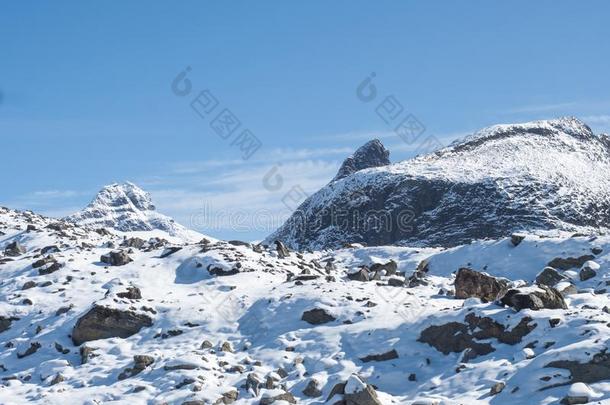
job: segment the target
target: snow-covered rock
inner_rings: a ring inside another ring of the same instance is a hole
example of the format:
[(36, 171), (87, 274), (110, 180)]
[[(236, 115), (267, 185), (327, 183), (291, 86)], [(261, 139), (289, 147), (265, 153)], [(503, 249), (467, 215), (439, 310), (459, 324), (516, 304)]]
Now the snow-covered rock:
[(93, 228), (110, 228), (125, 232), (159, 230), (165, 232), (169, 235), (192, 241), (200, 240), (202, 235), (177, 223), (171, 218), (165, 215), (158, 213), (149, 193), (146, 192), (131, 182), (120, 184), (116, 183), (103, 187), (89, 205), (82, 210), (63, 219), (77, 224)]

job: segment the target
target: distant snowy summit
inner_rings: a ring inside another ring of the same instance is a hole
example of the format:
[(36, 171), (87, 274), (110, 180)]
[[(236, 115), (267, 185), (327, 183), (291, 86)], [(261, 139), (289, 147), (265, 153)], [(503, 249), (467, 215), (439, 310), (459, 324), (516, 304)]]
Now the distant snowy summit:
[(453, 246), (484, 238), (499, 238), (521, 230), (559, 230), (589, 233), (607, 229), (610, 221), (610, 136), (603, 134), (595, 135), (586, 124), (572, 117), (558, 119), (489, 127), (435, 152), (390, 165), (386, 149), (377, 140), (369, 142), (345, 161), (336, 177), (327, 185), (306, 200), (282, 227), (267, 238), (267, 243), (279, 238), (293, 248), (304, 249), (334, 248), (349, 242), (359, 242), (371, 245)]
[(202, 235), (177, 223), (171, 217), (158, 213), (149, 193), (129, 181), (122, 184), (116, 183), (103, 187), (89, 205), (80, 211), (64, 218), (64, 220), (92, 228), (110, 228), (124, 232), (147, 231), (160, 230), (171, 236), (187, 240), (200, 240)]

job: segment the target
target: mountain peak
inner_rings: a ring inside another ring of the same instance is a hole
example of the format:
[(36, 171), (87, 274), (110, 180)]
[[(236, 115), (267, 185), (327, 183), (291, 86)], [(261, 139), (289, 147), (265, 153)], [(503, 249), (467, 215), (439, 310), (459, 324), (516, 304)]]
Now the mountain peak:
[(559, 135), (566, 135), (579, 140), (584, 140), (596, 137), (590, 127), (582, 121), (575, 117), (568, 116), (555, 119), (530, 121), (530, 122), (507, 124), (499, 124), (484, 128), (464, 138), (455, 141), (445, 150), (458, 151), (466, 149), (470, 149), (488, 141), (521, 136), (542, 136), (550, 138)]
[(154, 211), (155, 207), (153, 203), (150, 194), (133, 183), (127, 181), (121, 184), (119, 183), (114, 183), (103, 187), (98, 193), (90, 205), (101, 205), (111, 207), (127, 206), (132, 205), (136, 209), (142, 211)]
[(333, 181), (336, 181), (360, 170), (375, 167), (385, 166), (390, 164), (389, 156), (390, 152), (386, 149), (379, 139), (373, 139), (360, 147), (349, 157), (345, 159)]
[(84, 209), (63, 219), (84, 226), (98, 228), (110, 228), (124, 232), (161, 230), (172, 236), (180, 237), (184, 239), (200, 239), (201, 235), (178, 224), (171, 218), (157, 212), (150, 194), (131, 182), (115, 183), (103, 187), (91, 202)]

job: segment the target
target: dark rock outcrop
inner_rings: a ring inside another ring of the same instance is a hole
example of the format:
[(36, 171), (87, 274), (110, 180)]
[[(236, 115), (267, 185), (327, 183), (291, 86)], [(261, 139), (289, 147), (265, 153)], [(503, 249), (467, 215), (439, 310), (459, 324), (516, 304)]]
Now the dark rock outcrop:
[(488, 317), (480, 317), (470, 312), (465, 318), (466, 324), (458, 322), (452, 322), (442, 325), (434, 325), (422, 330), (418, 341), (429, 344), (439, 351), (446, 355), (452, 352), (462, 352), (467, 350), (464, 356), (464, 362), (479, 356), (488, 354), (496, 350), (490, 343), (477, 341), (495, 338), (500, 342), (511, 345), (519, 343), (525, 335), (529, 334), (536, 326), (529, 317), (522, 318), (517, 326), (510, 330)]
[(375, 139), (368, 142), (356, 150), (354, 154), (344, 160), (340, 168), (333, 181), (339, 180), (356, 172), (364, 169), (389, 165), (390, 163), (389, 157), (390, 153), (379, 140)]
[(595, 256), (591, 255), (581, 255), (583, 256), (576, 257), (560, 258), (556, 258), (552, 260), (548, 263), (548, 266), (558, 269), (563, 270), (568, 270), (574, 268), (579, 268), (583, 266), (585, 262), (595, 259)]
[(80, 345), (85, 342), (100, 339), (104, 339), (113, 337), (126, 338), (138, 332), (144, 327), (148, 327), (152, 326), (152, 320), (149, 316), (131, 311), (125, 311), (98, 305), (93, 305), (95, 306), (79, 319), (74, 327), (72, 334), (72, 339), (75, 345)]
[(567, 360), (559, 360), (551, 362), (545, 365), (545, 367), (566, 369), (570, 371), (571, 375), (570, 381), (565, 383), (566, 385), (578, 382), (586, 383), (589, 384), (604, 380), (610, 380), (610, 355), (605, 351), (595, 354), (589, 362), (582, 363), (577, 361)]
[(306, 311), (302, 314), (302, 320), (307, 322), (313, 325), (317, 325), (327, 323), (336, 320), (336, 318), (329, 314), (323, 309), (319, 308), (314, 308), (314, 309)]

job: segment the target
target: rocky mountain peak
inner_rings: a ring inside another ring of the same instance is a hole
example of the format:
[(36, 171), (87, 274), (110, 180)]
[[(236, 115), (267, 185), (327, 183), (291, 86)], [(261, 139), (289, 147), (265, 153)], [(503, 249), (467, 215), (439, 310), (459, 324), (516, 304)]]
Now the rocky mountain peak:
[(202, 236), (196, 232), (192, 231), (177, 223), (171, 218), (157, 212), (150, 194), (131, 182), (115, 183), (103, 187), (91, 202), (84, 209), (63, 219), (81, 225), (96, 228), (111, 228), (122, 232), (161, 230), (172, 236), (188, 239), (196, 239)]
[(345, 159), (333, 181), (338, 180), (358, 171), (364, 169), (389, 165), (390, 164), (389, 155), (390, 153), (378, 139), (374, 139), (369, 141), (357, 149), (352, 155)]
[(126, 182), (121, 184), (115, 183), (106, 186), (101, 189), (89, 206), (122, 207), (128, 207), (134, 210), (148, 211), (146, 210), (154, 211), (155, 207), (153, 203), (150, 194), (131, 182)]

